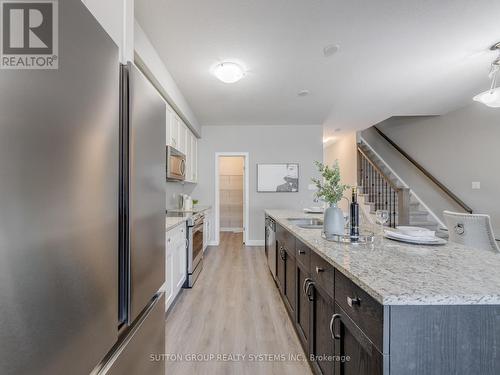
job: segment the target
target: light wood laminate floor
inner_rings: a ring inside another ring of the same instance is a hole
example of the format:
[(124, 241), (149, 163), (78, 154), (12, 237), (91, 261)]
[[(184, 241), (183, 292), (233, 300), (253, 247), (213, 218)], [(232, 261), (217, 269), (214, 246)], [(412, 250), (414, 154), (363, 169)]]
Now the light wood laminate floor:
[[(311, 373), (298, 339), (268, 269), (263, 247), (243, 247), (241, 234), (221, 233), (221, 244), (217, 247), (209, 247), (205, 253), (203, 270), (193, 289), (183, 290), (167, 317), (166, 324), (166, 354), (170, 357), (166, 362), (166, 374), (180, 375), (185, 374), (266, 374), (294, 374), (307, 375)], [(233, 355), (233, 361), (224, 361), (232, 358), (222, 358), (210, 360), (211, 355)], [(193, 361), (192, 355), (200, 356)], [(276, 357), (272, 361), (271, 355)]]

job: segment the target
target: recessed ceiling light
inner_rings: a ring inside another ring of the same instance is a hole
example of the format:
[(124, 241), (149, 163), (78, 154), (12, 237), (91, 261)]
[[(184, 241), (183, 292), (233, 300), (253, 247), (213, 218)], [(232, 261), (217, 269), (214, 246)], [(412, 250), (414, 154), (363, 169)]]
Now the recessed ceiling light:
[(236, 63), (232, 62), (221, 62), (212, 69), (212, 73), (221, 81), (225, 83), (234, 83), (238, 81), (244, 77), (246, 72), (244, 68), (240, 65)]
[(310, 91), (308, 90), (301, 90), (296, 94), (299, 96), (303, 96), (301, 97), (309, 95)]
[(337, 128), (336, 127), (335, 132), (340, 132), (341, 130), (341, 128)]
[(325, 46), (323, 50), (323, 53), (325, 57), (329, 57), (335, 54), (340, 48), (341, 47), (337, 44), (332, 44)]

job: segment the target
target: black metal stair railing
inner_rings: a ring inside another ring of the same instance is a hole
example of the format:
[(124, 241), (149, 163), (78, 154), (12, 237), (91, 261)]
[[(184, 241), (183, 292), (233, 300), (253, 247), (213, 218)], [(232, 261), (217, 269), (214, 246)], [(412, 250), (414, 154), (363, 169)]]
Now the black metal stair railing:
[(387, 224), (392, 227), (399, 225), (408, 225), (410, 217), (410, 192), (409, 188), (397, 186), (369, 157), (358, 145), (358, 184), (365, 195), (365, 202), (369, 202), (374, 206), (374, 210), (387, 210), (389, 214), (389, 220)]

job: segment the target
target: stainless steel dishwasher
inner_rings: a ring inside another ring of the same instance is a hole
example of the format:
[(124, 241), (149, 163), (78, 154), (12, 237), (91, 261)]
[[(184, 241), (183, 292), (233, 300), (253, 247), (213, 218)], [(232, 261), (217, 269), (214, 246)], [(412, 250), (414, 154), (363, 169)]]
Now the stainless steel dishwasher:
[(277, 257), (276, 246), (276, 224), (274, 220), (270, 217), (266, 215), (265, 224), (265, 250), (267, 258), (268, 265), (274, 279), (276, 280), (276, 268), (277, 262), (276, 255)]

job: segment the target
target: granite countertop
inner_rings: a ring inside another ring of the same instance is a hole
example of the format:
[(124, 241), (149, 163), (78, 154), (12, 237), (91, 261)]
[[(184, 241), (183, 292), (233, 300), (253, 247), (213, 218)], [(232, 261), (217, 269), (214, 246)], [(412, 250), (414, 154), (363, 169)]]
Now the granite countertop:
[(212, 206), (199, 205), (195, 205), (192, 210), (174, 209), (167, 209), (168, 212), (179, 213), (183, 213), (194, 214), (206, 211), (212, 208), (210, 207)]
[(343, 244), (327, 241), (321, 238), (321, 229), (304, 229), (289, 223), (286, 218), (322, 217), (322, 215), (305, 214), (299, 211), (269, 209), (265, 212), (302, 241), (312, 248), (326, 260), (382, 304), (387, 305), (469, 305), (500, 304), (500, 254), (471, 248), (450, 242), (442, 246), (411, 245), (386, 239), (378, 236), (373, 244)]
[[(212, 208), (211, 206), (196, 205), (193, 209), (189, 211), (180, 209), (167, 209), (166, 224), (166, 229), (167, 231), (186, 221), (194, 214), (206, 211)], [(169, 216), (168, 213), (173, 213), (177, 215)]]

